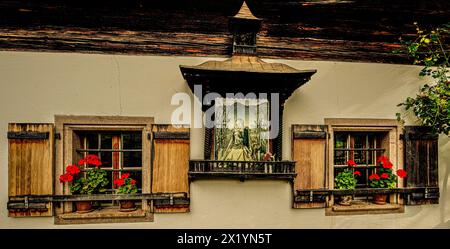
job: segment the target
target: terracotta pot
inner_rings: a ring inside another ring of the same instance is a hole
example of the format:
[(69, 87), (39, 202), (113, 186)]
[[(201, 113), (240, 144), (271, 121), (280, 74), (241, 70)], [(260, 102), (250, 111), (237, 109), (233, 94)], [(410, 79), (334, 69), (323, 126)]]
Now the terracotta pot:
[(373, 198), (373, 203), (380, 205), (385, 205), (387, 203), (387, 199), (388, 195), (386, 194), (375, 194)]
[(120, 207), (119, 211), (126, 212), (132, 211), (136, 210), (135, 201), (126, 200), (122, 200), (120, 201), (119, 202)]
[(78, 213), (84, 213), (91, 212), (93, 210), (92, 207), (92, 202), (90, 201), (78, 201), (80, 202), (76, 202), (76, 208)]
[(342, 195), (344, 196), (340, 196), (339, 204), (345, 206), (350, 206), (353, 199), (353, 196), (351, 195)]

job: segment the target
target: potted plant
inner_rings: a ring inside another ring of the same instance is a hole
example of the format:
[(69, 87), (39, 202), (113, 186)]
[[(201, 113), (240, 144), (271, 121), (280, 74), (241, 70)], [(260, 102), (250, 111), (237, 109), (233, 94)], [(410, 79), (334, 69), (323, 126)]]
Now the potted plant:
[[(133, 179), (129, 177), (131, 175), (128, 173), (123, 173), (119, 179), (114, 180), (114, 185), (117, 187), (116, 192), (118, 194), (132, 194), (137, 193), (138, 189), (136, 185), (136, 180)], [(123, 212), (131, 211), (136, 210), (135, 202), (132, 200), (120, 200), (119, 202), (120, 208), (119, 210)]]
[[(386, 156), (382, 156), (378, 158), (377, 162), (382, 166), (378, 173), (374, 173), (369, 176), (369, 183), (370, 187), (375, 188), (385, 188), (392, 189), (397, 187), (397, 181), (398, 177), (403, 178), (407, 176), (407, 172), (402, 169), (397, 170), (395, 175), (392, 169), (393, 165)], [(383, 205), (387, 203), (388, 194), (380, 193), (374, 194), (373, 202), (376, 204)]]
[[(353, 160), (349, 160), (347, 163), (347, 167), (335, 177), (335, 186), (337, 189), (346, 190), (351, 190), (355, 189), (357, 182), (356, 176), (360, 176), (362, 174), (358, 171), (352, 169), (357, 165)], [(340, 198), (339, 204), (347, 206), (351, 205), (351, 203), (353, 199), (353, 195), (341, 195)]]
[[(61, 183), (70, 183), (70, 190), (72, 194), (96, 194), (105, 192), (105, 188), (109, 182), (106, 176), (107, 172), (103, 169), (99, 168), (102, 164), (99, 158), (95, 155), (88, 155), (80, 160), (77, 165), (68, 165), (64, 174), (59, 177)], [(77, 212), (81, 213), (88, 212), (92, 211), (92, 201), (80, 201), (76, 202), (76, 206)], [(83, 166), (87, 169), (83, 172), (86, 174), (80, 174), (81, 172), (79, 166)]]

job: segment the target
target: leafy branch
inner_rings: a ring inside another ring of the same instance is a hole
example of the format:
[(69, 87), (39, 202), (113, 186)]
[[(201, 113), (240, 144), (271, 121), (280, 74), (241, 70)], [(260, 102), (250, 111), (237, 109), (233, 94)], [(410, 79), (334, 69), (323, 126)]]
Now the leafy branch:
[[(421, 29), (415, 22), (416, 28), (416, 37), (412, 40), (400, 40), (403, 49), (394, 51), (396, 53), (403, 53), (413, 60), (413, 64), (423, 66), (419, 74), (422, 77), (428, 76), (432, 78), (433, 82), (423, 85), (415, 97), (409, 97), (397, 106), (404, 106), (406, 111), (412, 111), (421, 123), (423, 125), (432, 127), (434, 132), (449, 135), (450, 131), (450, 106), (449, 102), (450, 98), (449, 59), (450, 59), (447, 41), (450, 35), (450, 24), (445, 24), (441, 27), (429, 30), (429, 31)], [(401, 114), (397, 113), (397, 118), (401, 121)]]

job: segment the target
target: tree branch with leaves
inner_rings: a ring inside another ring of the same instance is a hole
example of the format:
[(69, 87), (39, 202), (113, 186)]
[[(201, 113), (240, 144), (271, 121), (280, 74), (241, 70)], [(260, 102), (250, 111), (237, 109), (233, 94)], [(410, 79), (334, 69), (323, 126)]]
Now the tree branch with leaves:
[[(431, 77), (433, 81), (422, 86), (415, 97), (409, 97), (403, 102), (398, 105), (404, 107), (406, 111), (412, 111), (422, 125), (432, 127), (434, 132), (449, 135), (450, 131), (450, 92), (449, 63), (450, 50), (448, 44), (450, 33), (450, 24), (445, 24), (438, 28), (427, 30), (423, 30), (415, 22), (416, 28), (416, 35), (414, 39), (410, 40), (406, 40), (400, 39), (402, 49), (393, 51), (397, 53), (405, 53), (413, 60), (413, 64), (423, 66), (419, 74), (422, 77)], [(397, 112), (397, 119), (402, 120), (401, 114)]]

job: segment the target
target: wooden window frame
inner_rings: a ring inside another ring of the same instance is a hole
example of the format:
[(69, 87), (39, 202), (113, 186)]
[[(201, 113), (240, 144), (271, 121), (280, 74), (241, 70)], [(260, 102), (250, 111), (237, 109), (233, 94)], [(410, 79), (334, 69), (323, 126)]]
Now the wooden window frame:
[[(55, 175), (58, 176), (64, 173), (65, 166), (73, 163), (72, 161), (75, 150), (72, 142), (76, 132), (83, 131), (142, 131), (142, 193), (151, 193), (151, 140), (147, 137), (151, 132), (152, 126), (155, 122), (153, 117), (112, 116), (84, 116), (62, 115), (55, 115), (55, 132), (61, 137), (56, 140)], [(131, 214), (125, 217), (119, 212), (107, 212), (107, 215), (101, 214), (94, 219), (92, 214), (79, 214), (75, 217), (68, 217), (71, 219), (64, 221), (64, 215), (73, 215), (72, 203), (68, 202), (62, 203), (59, 207), (55, 208), (55, 224), (77, 224), (115, 222), (152, 221), (154, 216), (150, 218), (142, 213), (150, 213), (151, 205), (143, 199), (141, 208), (136, 215)], [(61, 184), (58, 177), (55, 177), (54, 183), (56, 195), (70, 194), (69, 186)]]
[[(403, 130), (403, 125), (394, 119), (360, 119), (338, 118), (325, 118), (324, 123), (328, 126), (329, 138), (328, 147), (327, 174), (328, 178), (327, 183), (329, 189), (334, 189), (334, 133), (337, 132), (347, 131), (370, 132), (387, 132), (389, 141), (388, 142), (387, 155), (394, 166), (393, 170), (403, 169), (404, 158), (403, 157), (403, 143), (400, 138)], [(338, 212), (333, 211), (334, 201), (334, 197), (332, 194), (328, 200), (326, 211), (326, 215), (337, 215), (381, 213), (403, 212), (403, 200), (401, 199), (399, 194), (391, 194), (389, 197), (391, 203), (396, 203), (399, 208), (389, 208), (381, 207), (378, 209), (367, 209), (367, 207), (342, 209)], [(398, 183), (399, 188), (403, 187), (404, 183), (403, 179), (399, 178)]]

